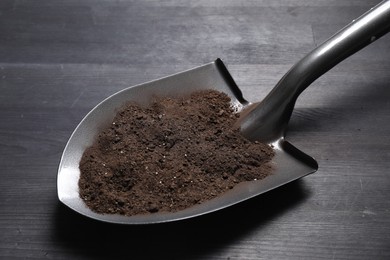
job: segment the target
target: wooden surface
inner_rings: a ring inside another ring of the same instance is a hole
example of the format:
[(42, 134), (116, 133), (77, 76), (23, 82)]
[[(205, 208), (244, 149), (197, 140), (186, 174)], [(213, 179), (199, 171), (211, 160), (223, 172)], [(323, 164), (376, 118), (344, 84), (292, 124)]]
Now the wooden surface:
[(106, 97), (123, 88), (204, 64), (219, 57), (223, 59), (248, 100), (253, 101), (261, 100), (292, 65), (318, 44), (378, 2), (374, 0), (257, 0), (140, 1), (80, 0), (56, 1), (3, 1), (0, 7), (0, 258), (113, 259), (390, 259), (390, 34), (384, 37), (339, 65), (315, 82), (300, 96), (286, 137), (295, 145), (317, 159), (320, 167), (317, 173), (239, 205), (210, 215), (176, 223), (147, 226), (122, 226), (100, 223), (78, 215), (58, 202), (56, 191), (56, 174), (62, 151), (72, 131), (89, 110)]

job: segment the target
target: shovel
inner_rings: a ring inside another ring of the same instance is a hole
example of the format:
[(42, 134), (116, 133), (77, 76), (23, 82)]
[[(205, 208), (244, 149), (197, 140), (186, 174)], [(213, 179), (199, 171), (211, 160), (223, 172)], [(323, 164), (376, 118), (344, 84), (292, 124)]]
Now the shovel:
[[(387, 33), (390, 29), (390, 0), (386, 0), (377, 5), (337, 33), (312, 51), (290, 69), (268, 95), (260, 103), (250, 103), (244, 99), (240, 90), (222, 61), (218, 59), (213, 62), (176, 74), (146, 83), (130, 87), (118, 92), (101, 102), (86, 115), (73, 132), (64, 150), (59, 167), (57, 181), (57, 187), (59, 200), (73, 210), (81, 214), (94, 219), (106, 222), (125, 224), (145, 224), (169, 222), (185, 219), (216, 211), (249, 199), (315, 172), (318, 168), (317, 162), (313, 158), (301, 151), (285, 140), (284, 135), (297, 98), (312, 82), (343, 60)], [(154, 96), (169, 97), (182, 96), (203, 89), (213, 89), (226, 93), (231, 99), (231, 104), (242, 114), (237, 124), (241, 131), (242, 135), (251, 140), (259, 140), (272, 146), (275, 153), (272, 163), (274, 170), (273, 174), (260, 181), (245, 182), (239, 184), (227, 192), (213, 199), (177, 212), (160, 212), (144, 215), (127, 216), (116, 214), (101, 214), (91, 211), (84, 203), (79, 194), (78, 182), (80, 176), (79, 163), (85, 149), (92, 145), (97, 135), (114, 117), (118, 108), (130, 101), (134, 101), (142, 105), (147, 105)]]

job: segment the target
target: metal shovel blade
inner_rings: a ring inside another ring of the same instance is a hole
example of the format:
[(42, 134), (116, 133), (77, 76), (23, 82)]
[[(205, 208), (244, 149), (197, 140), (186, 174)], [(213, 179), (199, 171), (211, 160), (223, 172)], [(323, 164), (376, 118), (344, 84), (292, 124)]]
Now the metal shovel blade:
[(318, 167), (316, 161), (290, 144), (282, 138), (272, 142), (275, 155), (272, 161), (274, 173), (262, 180), (242, 183), (220, 196), (204, 203), (174, 213), (162, 212), (145, 215), (128, 216), (107, 214), (99, 214), (92, 211), (85, 205), (79, 194), (78, 182), (80, 176), (79, 163), (85, 149), (91, 145), (100, 130), (113, 120), (117, 109), (129, 101), (135, 101), (141, 104), (148, 104), (154, 96), (167, 96), (171, 97), (182, 96), (203, 89), (214, 89), (226, 93), (231, 99), (231, 104), (239, 111), (251, 104), (243, 98), (241, 92), (221, 60), (217, 59), (213, 62), (184, 72), (125, 89), (109, 97), (96, 106), (93, 110), (89, 112), (77, 127), (71, 136), (64, 150), (59, 167), (57, 184), (59, 200), (72, 209), (88, 217), (107, 222), (127, 224), (143, 224), (167, 222), (184, 219), (212, 212), (230, 206), (268, 191), (295, 180), (316, 171)]

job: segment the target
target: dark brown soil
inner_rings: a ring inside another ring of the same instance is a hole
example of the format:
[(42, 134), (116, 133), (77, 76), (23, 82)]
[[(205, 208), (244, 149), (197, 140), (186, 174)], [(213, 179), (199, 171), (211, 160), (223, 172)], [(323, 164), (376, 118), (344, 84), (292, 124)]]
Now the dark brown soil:
[(193, 93), (190, 97), (179, 99), (166, 98), (154, 101), (148, 108), (132, 103), (121, 108), (110, 126), (100, 133), (95, 143), (84, 152), (80, 164), (81, 173), (79, 182), (80, 196), (93, 211), (100, 213), (117, 213), (127, 215), (143, 214), (166, 211), (174, 212), (211, 199), (231, 189), (240, 182), (261, 180), (273, 172), (269, 163), (273, 155), (273, 151), (268, 145), (244, 139), (233, 126), (238, 117), (230, 106), (230, 98), (225, 94), (210, 90)]

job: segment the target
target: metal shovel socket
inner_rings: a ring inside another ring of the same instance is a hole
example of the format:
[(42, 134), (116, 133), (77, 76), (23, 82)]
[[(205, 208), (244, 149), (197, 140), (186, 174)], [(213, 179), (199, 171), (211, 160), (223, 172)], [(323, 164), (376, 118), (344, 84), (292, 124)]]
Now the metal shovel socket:
[[(106, 222), (125, 224), (147, 224), (168, 222), (190, 218), (223, 209), (271, 190), (315, 172), (318, 168), (317, 162), (311, 157), (298, 149), (284, 139), (284, 133), (292, 112), (296, 99), (305, 88), (316, 79), (341, 61), (375, 40), (389, 31), (390, 23), (390, 0), (381, 3), (340, 31), (301, 60), (287, 73), (263, 101), (259, 103), (252, 104), (244, 99), (240, 90), (225, 66), (220, 59), (205, 65), (153, 81), (127, 88), (105, 99), (89, 112), (74, 130), (64, 150), (59, 167), (57, 181), (57, 188), (59, 200), (64, 204), (75, 211), (90, 218)], [(124, 104), (133, 101), (146, 105), (156, 96), (167, 97), (176, 97), (185, 95), (201, 89), (213, 89), (226, 93), (231, 99), (231, 103), (239, 112), (243, 111), (239, 124), (242, 134), (246, 137), (253, 140), (260, 140), (271, 145), (276, 153), (272, 160), (273, 174), (262, 180), (241, 183), (222, 195), (205, 202), (177, 212), (161, 212), (145, 215), (126, 216), (117, 214), (99, 214), (88, 208), (80, 197), (78, 183), (80, 177), (79, 162), (86, 148), (92, 145), (97, 135), (114, 117), (118, 109)]]
[(342, 29), (312, 51), (292, 67), (283, 77), (266, 97), (259, 103), (254, 104), (239, 123), (241, 128), (242, 134), (249, 139), (254, 140), (259, 140), (267, 142), (274, 141), (284, 136), (285, 131), (289, 121), (296, 101), (298, 97), (311, 83), (343, 60), (376, 40), (385, 34), (390, 30), (390, 1), (387, 0), (382, 2)]

